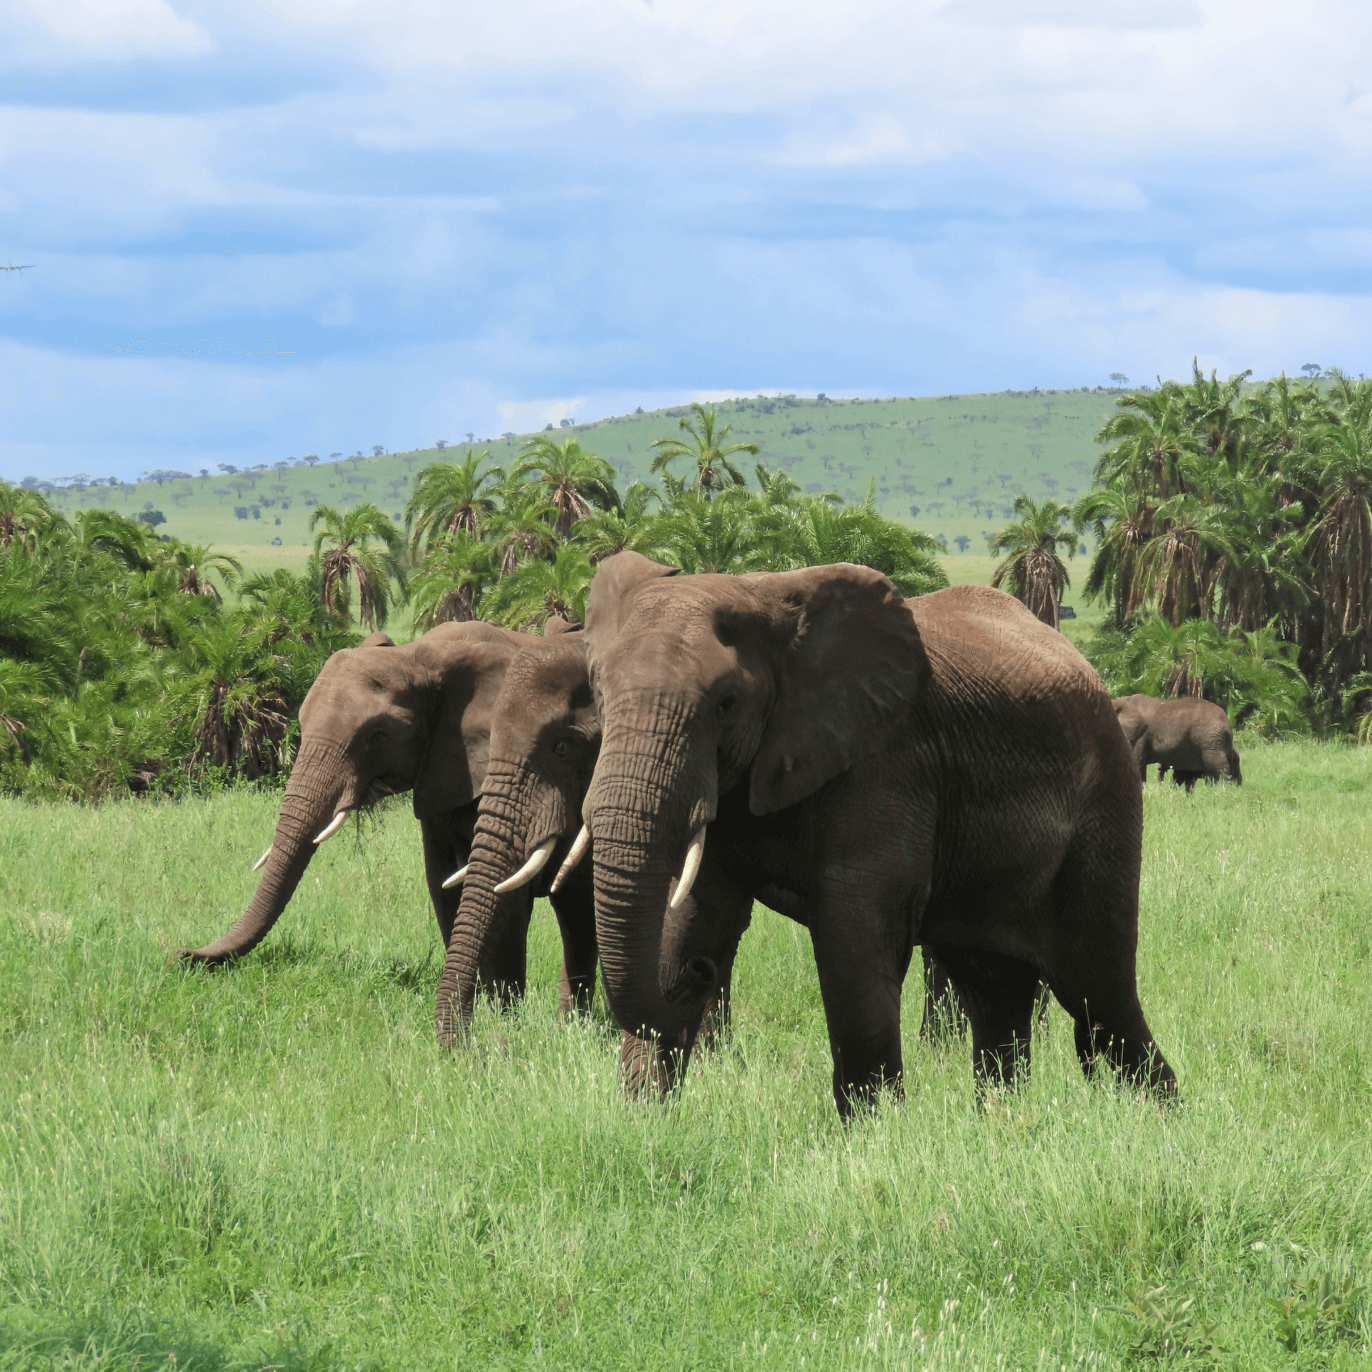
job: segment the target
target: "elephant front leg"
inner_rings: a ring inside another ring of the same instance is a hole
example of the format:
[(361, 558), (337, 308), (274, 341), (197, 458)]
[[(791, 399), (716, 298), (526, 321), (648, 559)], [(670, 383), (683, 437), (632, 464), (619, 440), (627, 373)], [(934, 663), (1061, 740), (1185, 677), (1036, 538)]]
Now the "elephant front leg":
[(560, 980), (559, 1015), (565, 1017), (573, 1012), (589, 1013), (592, 1007), (596, 980), (598, 949), (595, 923), (594, 894), (588, 871), (584, 877), (578, 869), (564, 888), (550, 898), (559, 925), (563, 948), (563, 961)]
[(444, 891), (443, 882), (468, 863), (475, 819), (475, 804), (420, 820), (426, 881), (435, 915), (441, 944), (446, 954), (462, 895), (461, 885)]
[(949, 975), (946, 966), (927, 947), (922, 952), (924, 968), (925, 992), (925, 1005), (920, 1037), (939, 1046), (947, 1045), (961, 1030), (968, 1017), (960, 993)]

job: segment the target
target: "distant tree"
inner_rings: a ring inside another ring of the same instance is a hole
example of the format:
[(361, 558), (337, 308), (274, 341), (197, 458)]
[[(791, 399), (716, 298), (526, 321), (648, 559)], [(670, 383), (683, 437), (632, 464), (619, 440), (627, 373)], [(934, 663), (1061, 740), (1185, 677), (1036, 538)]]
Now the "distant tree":
[(138, 519), (150, 527), (155, 527), (167, 522), (166, 517), (160, 510), (152, 509), (142, 511), (138, 516)]
[(329, 454), (329, 460), (332, 461), (342, 457), (342, 453), (336, 451)]
[(443, 439), (437, 439), (434, 444), (435, 448), (441, 451), (447, 447), (447, 440)]
[(397, 603), (405, 596), (405, 576), (398, 559), (404, 542), (387, 515), (371, 503), (364, 503), (347, 512), (320, 505), (311, 512), (309, 530), (324, 526), (314, 539), (314, 553), (320, 557), (321, 580), (320, 587), (321, 603), (346, 625), (349, 621), (352, 583), (356, 581), (361, 621), (373, 630), (385, 626), (390, 604)]
[(1077, 533), (1071, 528), (1064, 528), (1063, 523), (1072, 513), (1070, 507), (1050, 499), (1038, 504), (1026, 493), (1016, 498), (1013, 510), (1022, 518), (1001, 530), (992, 544), (993, 553), (1006, 552), (1010, 555), (994, 570), (992, 587), (1003, 586), (1043, 622), (1058, 628), (1058, 609), (1063, 589), (1070, 584), (1067, 569), (1058, 554), (1060, 548), (1074, 556), (1077, 544)]
[(518, 435), (512, 431), (504, 431), (501, 436), (504, 440), (509, 442), (515, 439)]
[(578, 440), (573, 437), (560, 444), (544, 435), (538, 435), (526, 444), (521, 460), (510, 475), (513, 483), (533, 474), (556, 510), (555, 530), (559, 539), (565, 539), (574, 523), (584, 518), (595, 508), (605, 511), (619, 508), (620, 500), (614, 485), (615, 471), (603, 458), (583, 451)]
[(201, 479), (208, 478), (210, 474), (208, 469), (202, 467), (199, 472)]
[(1116, 386), (1121, 387), (1128, 385), (1129, 379), (1126, 375), (1120, 372), (1114, 372), (1110, 374), (1110, 380), (1116, 384)]
[(684, 457), (696, 464), (696, 487), (705, 500), (709, 500), (715, 487), (724, 485), (726, 476), (734, 485), (745, 485), (744, 476), (729, 459), (734, 453), (745, 452), (755, 455), (762, 451), (757, 443), (738, 443), (729, 445), (725, 442), (731, 426), (727, 425), (716, 435), (717, 410), (707, 410), (701, 403), (692, 403), (691, 408), (696, 417), (694, 421), (684, 416), (679, 419), (679, 428), (690, 434), (692, 442), (672, 437), (655, 441), (650, 447), (659, 450), (651, 464), (652, 473), (663, 472), (677, 457)]
[(384, 454), (386, 450), (383, 445), (372, 445), (373, 456), (378, 457)]
[(290, 459), (277, 460), (273, 465), (275, 469), (281, 470), (288, 469), (292, 464)]
[(1307, 363), (1301, 366), (1300, 370), (1305, 373), (1309, 380), (1313, 380), (1318, 377), (1323, 369), (1321, 364)]
[(504, 478), (504, 471), (496, 466), (481, 470), (481, 465), (490, 455), (488, 451), (476, 456), (469, 448), (464, 462), (434, 463), (419, 471), (405, 511), (405, 523), (413, 551), (417, 553), (421, 545), (431, 545), (446, 533), (459, 531), (476, 536), (484, 520), (495, 507), (493, 491)]
[(559, 427), (564, 428), (571, 427), (573, 422), (570, 418), (565, 418), (565, 417), (559, 421)]
[(474, 443), (475, 439), (474, 432), (468, 431), (466, 435), (467, 441), (469, 445)]
[(954, 538), (953, 542), (957, 545), (959, 552), (965, 554), (970, 544), (970, 539), (964, 535), (959, 535)]
[(317, 464), (320, 460), (317, 454), (307, 454), (300, 459), (304, 464), (311, 467)]
[(219, 463), (217, 466), (219, 471), (231, 476), (238, 474), (239, 469), (236, 465), (228, 463)]
[(247, 507), (241, 505), (234, 507), (234, 512), (237, 519), (244, 520), (248, 519), (248, 514)]

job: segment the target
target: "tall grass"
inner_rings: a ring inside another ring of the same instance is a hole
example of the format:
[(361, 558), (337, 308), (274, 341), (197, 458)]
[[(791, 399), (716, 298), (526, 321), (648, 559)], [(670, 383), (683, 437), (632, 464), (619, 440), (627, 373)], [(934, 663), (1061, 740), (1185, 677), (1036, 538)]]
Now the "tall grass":
[(1372, 1330), (1372, 917), (1372, 755), (1328, 744), (1245, 746), (1245, 788), (1148, 789), (1140, 964), (1144, 1008), (1182, 1083), (1186, 1103), (1171, 1111), (1081, 1080), (1066, 1019), (1056, 1007), (1026, 1090), (974, 1108), (967, 1043), (937, 1053), (919, 1044), (916, 985), (906, 1014), (907, 1101), (845, 1129), (833, 1112), (822, 1012), (805, 931), (760, 908), (738, 961), (734, 1032), (667, 1107), (627, 1104), (615, 1086), (617, 1034), (603, 1016), (564, 1024), (555, 1018), (557, 939), (547, 910), (535, 911), (528, 1001), (517, 1015), (480, 1014), (472, 1044), (450, 1054), (434, 1046), (430, 1018), (441, 953), (423, 889), (416, 826), (401, 804), (322, 850), (268, 943), (234, 969), (183, 971), (172, 950), (209, 940), (242, 910), (276, 815), (273, 798), (244, 792), (178, 803), (0, 809), (0, 1368), (761, 1368), (1366, 1367)]

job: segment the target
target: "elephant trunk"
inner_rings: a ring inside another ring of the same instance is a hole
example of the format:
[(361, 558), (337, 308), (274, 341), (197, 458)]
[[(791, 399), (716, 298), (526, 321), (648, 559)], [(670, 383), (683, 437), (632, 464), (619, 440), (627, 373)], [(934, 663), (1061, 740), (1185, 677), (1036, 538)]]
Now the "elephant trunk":
[(599, 762), (585, 809), (593, 840), (596, 928), (606, 998), (620, 1026), (634, 1034), (646, 1032), (671, 1043), (694, 1032), (709, 996), (717, 989), (718, 970), (711, 957), (687, 954), (693, 905), (673, 898), (684, 895), (700, 859), (704, 825), (715, 816), (717, 781), (713, 749), (690, 740), (687, 709), (669, 708), (666, 729), (657, 702), (646, 701), (635, 719), (620, 726), (608, 719)]
[(546, 820), (527, 819), (532, 779), (524, 769), (494, 760), (489, 765), (459, 905), (438, 990), (435, 1017), (438, 1039), (446, 1044), (455, 1041), (471, 1022), (478, 983), (489, 988), (503, 1004), (523, 991), (525, 942), (533, 887), (525, 885), (501, 894), (494, 889), (524, 865), (532, 849), (559, 831)]
[[(267, 935), (291, 898), (315, 850), (314, 839), (341, 810), (352, 808), (351, 765), (342, 747), (319, 742), (305, 742), (297, 756), (284, 797), (274, 837), (259, 883), (247, 910), (228, 933), (207, 947), (183, 951), (182, 958), (191, 962), (219, 964), (248, 953)], [(349, 779), (340, 785), (340, 776)]]

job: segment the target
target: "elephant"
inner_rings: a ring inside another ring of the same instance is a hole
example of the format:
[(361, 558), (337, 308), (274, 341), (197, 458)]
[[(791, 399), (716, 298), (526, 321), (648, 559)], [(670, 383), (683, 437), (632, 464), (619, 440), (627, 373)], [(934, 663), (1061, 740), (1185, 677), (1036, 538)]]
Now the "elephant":
[[(471, 1020), (480, 968), (492, 961), (490, 946), (515, 922), (502, 906), (521, 886), (551, 899), (565, 940), (560, 1013), (590, 1009), (595, 984), (596, 944), (593, 887), (581, 810), (600, 746), (600, 724), (590, 688), (585, 639), (577, 632), (527, 647), (511, 662), (492, 713), (488, 770), (478, 809), (469, 862), (461, 874), (463, 892), (438, 992), (435, 1019), (440, 1042), (453, 1042)], [(620, 1054), (625, 1073), (635, 1079), (656, 1080), (669, 1068), (658, 1043), (626, 1032)], [(720, 961), (719, 986), (704, 1015), (703, 1042), (708, 1045), (727, 1020), (732, 959)], [(730, 912), (741, 933), (748, 925), (749, 909)], [(687, 902), (692, 916), (702, 889)]]
[[(521, 650), (543, 639), (478, 621), (440, 625), (407, 646), (396, 646), (385, 633), (372, 634), (358, 647), (333, 653), (311, 687), (300, 709), (301, 737), (272, 844), (256, 865), (265, 869), (246, 912), (226, 935), (206, 946), (182, 952), (182, 958), (195, 963), (223, 963), (247, 953), (266, 936), (290, 900), (317, 846), (341, 830), (349, 814), (387, 795), (413, 790), (413, 810), (420, 824), (428, 887), (443, 947), (447, 947), (461, 892), (443, 889), (444, 879), (467, 859), (487, 764), (491, 713), (507, 669)], [(530, 892), (521, 892), (498, 939), (490, 940), (481, 980), (505, 998), (523, 992), (525, 943), (532, 902)]]
[[(900, 995), (915, 943), (923, 944), (951, 974), (971, 1020), (975, 1088), (1013, 1084), (1027, 1062), (1036, 985), (1042, 978), (1075, 1023), (1075, 1046), (1088, 1077), (1102, 1058), (1124, 1079), (1164, 1098), (1176, 1091), (1176, 1076), (1156, 1046), (1138, 998), (1135, 969), (1143, 804), (1129, 753), (1098, 676), (1066, 640), (1001, 591), (963, 585), (906, 601), (881, 573), (849, 564), (752, 575), (647, 576), (621, 554), (602, 563), (591, 586), (584, 634), (603, 738), (582, 813), (589, 834), (602, 983), (612, 1013), (624, 1028), (671, 1044), (679, 1076), (704, 1009), (742, 933), (737, 914), (756, 897), (809, 927), (833, 1058), (833, 1096), (841, 1118), (874, 1104), (883, 1086), (901, 1091)], [(684, 897), (703, 891), (689, 920)]]
[(1134, 757), (1140, 781), (1146, 784), (1148, 764), (1158, 763), (1160, 780), (1170, 767), (1175, 782), (1190, 792), (1201, 777), (1213, 782), (1223, 778), (1242, 785), (1241, 759), (1233, 744), (1233, 731), (1226, 710), (1208, 701), (1194, 698), (1161, 699), (1139, 694), (1112, 699), (1113, 708)]

